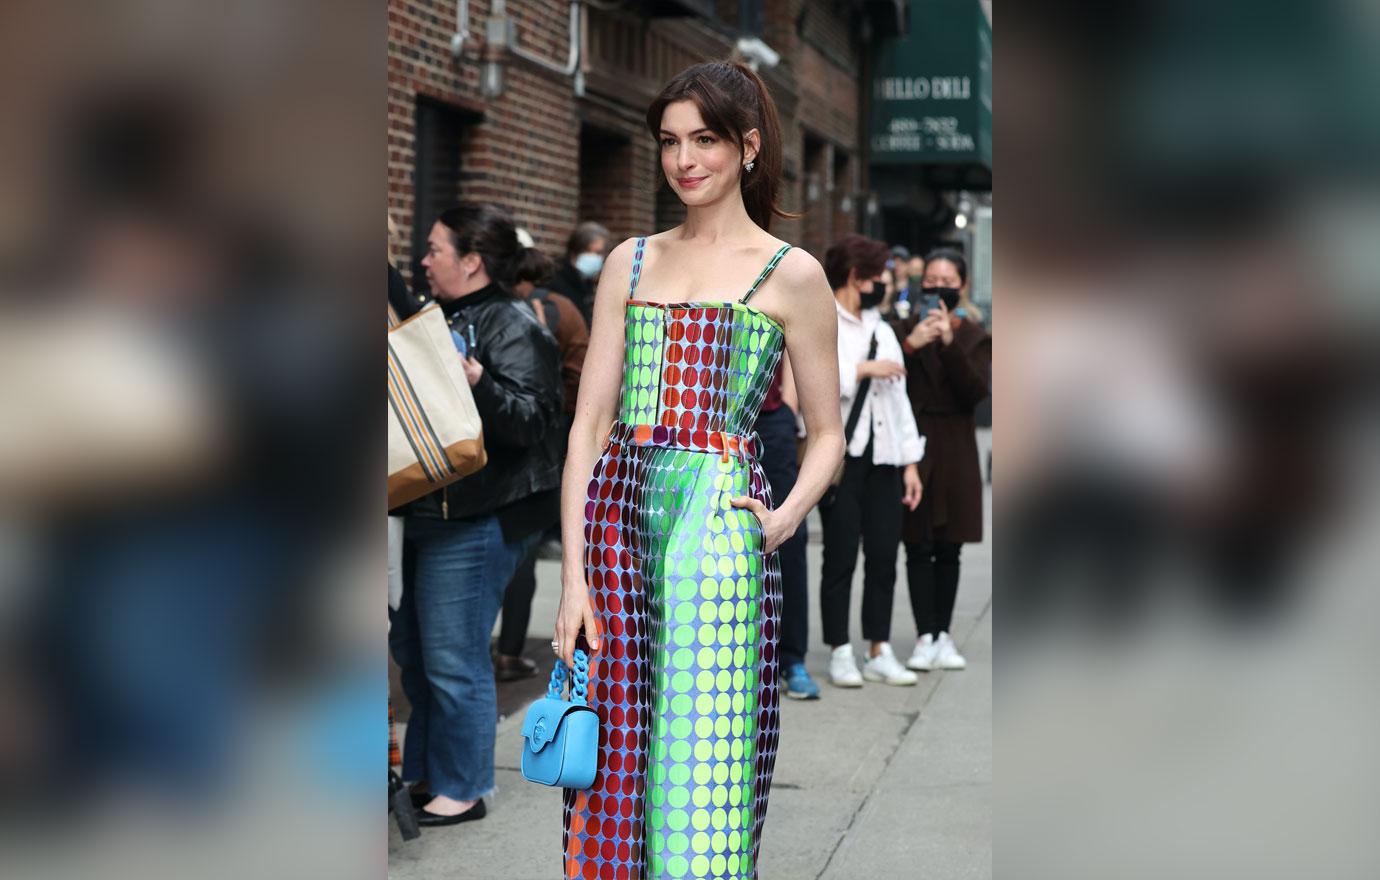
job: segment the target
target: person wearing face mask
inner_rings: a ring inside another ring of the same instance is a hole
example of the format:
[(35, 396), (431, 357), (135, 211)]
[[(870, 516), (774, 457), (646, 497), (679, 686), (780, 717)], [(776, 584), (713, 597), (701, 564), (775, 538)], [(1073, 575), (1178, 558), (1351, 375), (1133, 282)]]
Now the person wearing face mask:
[(551, 290), (567, 298), (576, 304), (585, 320), (587, 326), (592, 326), (593, 318), (595, 285), (602, 271), (610, 237), (609, 230), (597, 222), (581, 222), (568, 238), (566, 258), (548, 285)]
[(991, 392), (991, 337), (980, 324), (957, 314), (968, 292), (967, 262), (957, 251), (942, 248), (927, 255), (921, 275), (921, 293), (933, 298), (933, 308), (892, 324), (901, 338), (907, 370), (906, 389), (918, 426), (927, 438), (927, 453), (920, 469), (926, 490), (919, 506), (905, 516), (903, 528), (910, 597), (920, 639), (906, 665), (912, 670), (961, 669), (967, 665), (950, 635), (959, 575), (959, 560), (962, 543), (982, 541), (983, 495), (974, 410)]
[[(858, 235), (847, 235), (827, 250), (823, 268), (835, 295), (840, 376), (840, 402), (847, 445), (841, 482), (821, 506), (824, 540), (820, 598), (824, 638), (832, 652), (829, 667), (830, 682), (837, 687), (860, 687), (864, 679), (894, 685), (914, 685), (918, 678), (897, 661), (889, 643), (893, 595), (903, 507), (912, 510), (921, 502), (922, 486), (917, 464), (925, 455), (925, 441), (918, 430), (902, 381), (906, 373), (901, 348), (892, 330), (877, 311), (887, 292), (878, 280), (885, 272), (888, 253), (884, 243)], [(862, 637), (870, 642), (869, 656), (859, 673), (849, 637), (850, 592), (861, 540), (864, 554)]]

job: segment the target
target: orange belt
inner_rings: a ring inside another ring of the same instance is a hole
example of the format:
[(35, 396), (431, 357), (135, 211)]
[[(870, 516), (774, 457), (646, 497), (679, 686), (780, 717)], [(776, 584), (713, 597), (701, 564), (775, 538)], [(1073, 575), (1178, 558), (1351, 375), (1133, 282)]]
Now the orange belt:
[(721, 454), (723, 461), (728, 461), (730, 457), (736, 457), (743, 461), (757, 458), (761, 451), (761, 440), (757, 434), (741, 435), (718, 431), (694, 431), (658, 425), (634, 425), (616, 421), (608, 434), (607, 444), (651, 446), (700, 452)]

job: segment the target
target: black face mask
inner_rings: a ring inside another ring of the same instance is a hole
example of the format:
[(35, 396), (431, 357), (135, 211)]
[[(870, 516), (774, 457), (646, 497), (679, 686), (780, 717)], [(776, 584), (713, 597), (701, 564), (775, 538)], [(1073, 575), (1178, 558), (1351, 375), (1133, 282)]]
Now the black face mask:
[(923, 289), (925, 294), (930, 294), (937, 295), (948, 310), (952, 311), (957, 307), (960, 296), (960, 289), (949, 287), (928, 287)]
[(870, 309), (879, 307), (885, 296), (885, 288), (880, 284), (875, 284), (872, 291), (864, 291), (860, 292), (860, 307), (863, 309)]

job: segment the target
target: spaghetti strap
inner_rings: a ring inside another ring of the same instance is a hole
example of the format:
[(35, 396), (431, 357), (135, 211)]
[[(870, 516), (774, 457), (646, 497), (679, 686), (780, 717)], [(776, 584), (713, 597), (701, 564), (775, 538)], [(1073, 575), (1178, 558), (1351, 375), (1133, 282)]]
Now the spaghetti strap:
[(746, 304), (759, 288), (763, 282), (767, 279), (783, 257), (792, 247), (789, 243), (781, 247), (773, 256), (746, 294), (741, 298), (740, 302)]
[(635, 245), (635, 251), (631, 268), (630, 283), (628, 298), (632, 299), (639, 281), (645, 250), (646, 237), (637, 237)]

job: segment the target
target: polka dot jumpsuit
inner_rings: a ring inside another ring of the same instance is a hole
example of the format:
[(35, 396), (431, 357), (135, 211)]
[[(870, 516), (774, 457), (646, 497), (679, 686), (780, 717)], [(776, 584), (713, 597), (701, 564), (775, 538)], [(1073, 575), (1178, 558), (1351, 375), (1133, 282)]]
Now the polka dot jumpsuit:
[(620, 413), (589, 483), (586, 510), (586, 576), (606, 638), (590, 669), (589, 700), (601, 718), (598, 772), (591, 789), (564, 792), (564, 877), (588, 880), (661, 880), (665, 878), (754, 878), (780, 726), (776, 650), (781, 588), (775, 556), (763, 554), (760, 522), (752, 512), (730, 506), (731, 498), (750, 495), (772, 506), (768, 483), (756, 460), (757, 439), (748, 436), (781, 356), (784, 340), (780, 325), (747, 303), (790, 247), (777, 252), (742, 299), (734, 302), (661, 304), (633, 300), (646, 246), (642, 237), (636, 243), (626, 320), (626, 353)]

